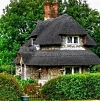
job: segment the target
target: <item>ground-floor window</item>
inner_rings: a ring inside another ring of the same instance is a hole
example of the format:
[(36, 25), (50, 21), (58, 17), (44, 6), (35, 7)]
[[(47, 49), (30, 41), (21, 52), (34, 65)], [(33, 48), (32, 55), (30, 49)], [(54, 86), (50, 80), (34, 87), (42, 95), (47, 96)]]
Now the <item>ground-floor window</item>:
[(74, 69), (74, 73), (80, 73), (80, 67), (75, 67)]
[(69, 68), (65, 68), (65, 74), (71, 74), (72, 72), (72, 68), (68, 67)]
[(74, 66), (76, 67), (72, 66), (70, 67), (65, 67), (65, 74), (70, 74), (81, 73), (82, 72), (81, 67)]

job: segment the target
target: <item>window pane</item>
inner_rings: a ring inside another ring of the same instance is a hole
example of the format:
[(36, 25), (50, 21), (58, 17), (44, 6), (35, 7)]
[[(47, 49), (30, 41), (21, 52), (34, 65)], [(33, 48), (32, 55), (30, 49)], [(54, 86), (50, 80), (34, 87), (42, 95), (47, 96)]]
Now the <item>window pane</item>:
[(79, 68), (77, 67), (74, 68), (74, 73), (79, 73)]
[(74, 43), (78, 43), (78, 37), (74, 37)]
[(68, 68), (66, 68), (66, 73), (64, 74), (71, 74), (72, 72), (71, 68), (66, 67)]
[(72, 43), (72, 37), (68, 37), (67, 39), (67, 43)]

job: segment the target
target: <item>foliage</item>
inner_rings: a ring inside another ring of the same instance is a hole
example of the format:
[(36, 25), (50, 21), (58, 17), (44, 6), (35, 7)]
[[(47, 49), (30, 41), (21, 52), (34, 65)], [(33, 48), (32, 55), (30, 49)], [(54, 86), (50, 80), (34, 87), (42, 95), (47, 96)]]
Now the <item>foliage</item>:
[(40, 97), (40, 94), (39, 87), (36, 86), (38, 86), (35, 80), (31, 78), (29, 78), (25, 80), (20, 80), (22, 79), (18, 76), (15, 77), (19, 80), (18, 81), (20, 84), (22, 88), (23, 94), (25, 96), (33, 96)]
[[(0, 67), (0, 73), (5, 72), (5, 73), (9, 73), (9, 74), (15, 74), (15, 67), (13, 65), (11, 66), (11, 65), (3, 65), (2, 67)], [(13, 67), (12, 66), (13, 66)]]
[(58, 99), (63, 100), (83, 100), (96, 99), (100, 99), (100, 74), (98, 73), (92, 73), (94, 74), (90, 73), (92, 74), (86, 73), (88, 74), (84, 74), (66, 75), (62, 76), (52, 79), (46, 83), (43, 85), (45, 86), (43, 86), (41, 91), (44, 98), (50, 100), (60, 100)]
[(24, 88), (24, 86), (30, 84), (36, 84), (36, 81), (34, 79), (30, 78), (29, 78), (25, 80), (21, 80), (21, 77), (16, 75), (17, 76), (15, 76), (22, 87), (23, 90)]
[[(4, 65), (11, 65), (13, 61), (20, 46), (22, 46), (27, 40), (29, 35), (34, 29), (36, 25), (38, 20), (43, 20), (44, 13), (43, 8), (43, 2), (44, 4), (45, 0), (23, 0), (11, 0), (10, 4), (3, 10), (4, 12), (0, 19), (0, 68)], [(62, 0), (58, 0), (59, 4), (60, 2), (59, 15), (66, 13), (67, 13), (70, 15), (82, 25), (89, 34), (93, 37), (97, 44), (98, 45), (94, 48), (91, 49), (96, 53), (96, 54), (100, 56), (100, 45), (99, 41), (100, 37), (100, 15), (98, 11), (94, 10), (93, 10), (88, 6), (87, 2), (80, 0), (65, 0), (64, 4), (63, 2), (62, 4)], [(54, 0), (50, 0), (48, 1), (52, 1)]]
[(0, 66), (2, 67), (4, 65), (11, 65), (13, 61), (16, 56), (16, 54), (20, 46), (27, 40), (29, 35), (35, 27), (38, 20), (43, 20), (43, 1), (45, 0), (35, 0), (37, 1), (31, 0), (11, 0), (10, 4), (4, 9), (4, 13), (1, 18), (0, 21), (0, 38), (1, 36), (0, 41)]
[(30, 84), (36, 84), (35, 80), (34, 80), (30, 78), (31, 79), (24, 80), (20, 80), (20, 83), (23, 88), (24, 88), (25, 85)]
[(10, 75), (2, 73), (0, 75), (0, 101), (20, 101), (20, 98), (22, 94), (21, 86), (20, 85), (16, 79), (17, 78), (15, 78), (9, 74)]
[(100, 36), (99, 32), (100, 34), (100, 13), (96, 10), (92, 10), (87, 3), (86, 0), (82, 1), (83, 0), (68, 0), (68, 2), (66, 2), (63, 4), (63, 8), (67, 8), (66, 9), (63, 13), (62, 11), (61, 14), (66, 13), (68, 13), (70, 15), (84, 27), (86, 31), (90, 34), (97, 44), (97, 46), (92, 48), (91, 47), (92, 51), (94, 51), (99, 57), (100, 55), (100, 44), (99, 42)]
[(96, 65), (92, 67), (92, 72), (100, 72), (100, 65)]

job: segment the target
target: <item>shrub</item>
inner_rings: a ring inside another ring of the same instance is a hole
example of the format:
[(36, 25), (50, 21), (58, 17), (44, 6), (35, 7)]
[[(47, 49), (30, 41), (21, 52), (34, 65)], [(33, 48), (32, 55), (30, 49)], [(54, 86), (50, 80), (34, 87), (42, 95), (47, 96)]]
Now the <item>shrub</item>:
[(3, 72), (10, 74), (15, 74), (15, 67), (12, 65), (3, 65), (1, 66), (0, 67), (0, 73), (4, 73)]
[(63, 100), (81, 100), (85, 99), (83, 100), (92, 99), (100, 99), (100, 75), (99, 73), (91, 74), (93, 73), (89, 74), (90, 73), (86, 74), (82, 74), (68, 75), (60, 76), (56, 78), (52, 79), (46, 83), (44, 85), (42, 88), (41, 92), (43, 97), (46, 99), (51, 100), (60, 100), (58, 99)]
[(92, 67), (92, 72), (100, 72), (100, 65), (96, 65)]
[(0, 73), (0, 101), (21, 101), (20, 98), (22, 95), (21, 87), (17, 81), (15, 77), (14, 77), (9, 74)]
[[(36, 90), (36, 86), (37, 84), (35, 80), (31, 78), (25, 79), (27, 80), (21, 79), (21, 76), (15, 75), (15, 76), (17, 79), (22, 88), (22, 90), (24, 95), (30, 95), (31, 94), (32, 95), (33, 94), (33, 90)], [(30, 92), (30, 93), (29, 94), (29, 92)]]
[(23, 90), (25, 86), (25, 85), (32, 84), (36, 84), (36, 81), (34, 79), (30, 78), (29, 78), (25, 80), (21, 80), (20, 76), (15, 76), (18, 80), (18, 81), (20, 84)]

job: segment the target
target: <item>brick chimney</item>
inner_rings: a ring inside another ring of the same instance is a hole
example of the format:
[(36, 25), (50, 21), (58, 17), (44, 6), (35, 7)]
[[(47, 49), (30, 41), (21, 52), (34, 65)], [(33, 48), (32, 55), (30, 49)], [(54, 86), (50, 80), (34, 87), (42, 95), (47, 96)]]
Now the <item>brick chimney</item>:
[(57, 2), (56, 1), (51, 3), (51, 2), (48, 1), (44, 3), (44, 12), (45, 12), (44, 16), (44, 20), (46, 20), (52, 18), (56, 18), (58, 16), (59, 12), (59, 3)]
[(53, 11), (53, 18), (56, 18), (59, 14), (59, 3), (58, 2), (54, 2), (52, 3)]
[(44, 16), (44, 20), (50, 19), (51, 17), (51, 2), (48, 1), (44, 3), (44, 14), (45, 12)]

